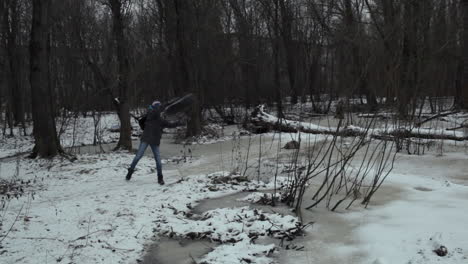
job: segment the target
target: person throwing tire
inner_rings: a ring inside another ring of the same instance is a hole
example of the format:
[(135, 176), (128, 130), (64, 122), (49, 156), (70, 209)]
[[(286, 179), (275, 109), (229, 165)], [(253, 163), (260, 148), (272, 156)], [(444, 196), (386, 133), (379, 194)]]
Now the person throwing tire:
[(164, 182), (162, 170), (162, 166), (159, 148), (162, 134), (164, 128), (176, 127), (179, 123), (172, 123), (167, 121), (161, 117), (161, 103), (158, 101), (154, 101), (149, 107), (144, 123), (144, 127), (143, 132), (138, 150), (129, 168), (126, 177), (126, 181), (130, 180), (137, 164), (142, 157), (143, 157), (144, 153), (148, 146), (150, 146), (154, 156), (156, 162), (158, 184), (164, 185)]

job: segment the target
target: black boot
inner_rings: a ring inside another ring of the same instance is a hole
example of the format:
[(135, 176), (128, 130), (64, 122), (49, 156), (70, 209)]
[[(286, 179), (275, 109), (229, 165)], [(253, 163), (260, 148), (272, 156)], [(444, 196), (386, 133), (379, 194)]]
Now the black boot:
[(165, 183), (163, 179), (163, 176), (162, 175), (158, 175), (158, 182), (160, 185), (164, 185)]
[(135, 170), (130, 168), (129, 167), (128, 172), (126, 176), (126, 179), (127, 181), (130, 180), (134, 171)]

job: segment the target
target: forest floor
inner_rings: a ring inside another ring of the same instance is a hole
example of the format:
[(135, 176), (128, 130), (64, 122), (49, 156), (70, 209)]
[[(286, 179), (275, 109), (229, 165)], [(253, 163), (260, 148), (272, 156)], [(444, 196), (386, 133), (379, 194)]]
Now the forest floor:
[[(134, 155), (122, 152), (98, 153), (96, 146), (77, 148), (77, 161), (71, 162), (65, 159), (43, 160), (30, 160), (21, 155), (0, 161), (1, 224), (0, 229), (0, 263), (7, 263), (169, 263), (191, 263), (193, 257), (199, 263), (317, 263), (468, 263), (468, 231), (465, 227), (468, 216), (468, 148), (465, 142), (438, 141), (437, 146), (423, 155), (397, 154), (394, 169), (367, 209), (358, 204), (349, 209), (330, 212), (322, 206), (309, 210), (303, 210), (302, 217), (303, 223), (314, 222), (302, 236), (281, 244), (281, 234), (296, 227), (298, 219), (286, 208), (258, 207), (245, 202), (235, 202), (254, 192), (273, 189), (272, 177), (275, 173), (275, 157), (280, 152), (286, 155), (293, 151), (280, 148), (286, 141), (297, 139), (298, 134), (268, 134), (238, 137), (231, 134), (239, 130), (234, 126), (225, 128), (225, 138), (205, 144), (182, 145), (173, 143), (172, 135), (165, 135), (161, 148), (163, 157), (166, 186), (157, 186), (154, 162), (149, 154), (142, 159), (131, 181), (124, 180), (127, 167)], [(25, 137), (4, 139), (0, 153), (4, 157), (31, 150), (32, 140)], [(171, 240), (168, 236), (217, 241), (202, 249), (188, 246), (185, 251), (177, 247), (190, 242)], [(433, 251), (441, 246), (448, 248), (448, 256), (440, 257)], [(234, 172), (244, 171), (249, 176), (247, 181)], [(260, 237), (253, 245), (248, 235), (256, 234)], [(305, 207), (311, 199), (311, 191), (305, 194)], [(78, 145), (89, 144), (90, 136), (83, 136), (84, 140)], [(308, 140), (316, 142), (324, 139), (321, 135)], [(65, 142), (81, 142), (65, 137)], [(110, 135), (104, 143), (112, 141)], [(162, 248), (166, 256), (160, 256)], [(280, 173), (279, 183), (284, 179)], [(109, 150), (112, 145), (103, 145)]]

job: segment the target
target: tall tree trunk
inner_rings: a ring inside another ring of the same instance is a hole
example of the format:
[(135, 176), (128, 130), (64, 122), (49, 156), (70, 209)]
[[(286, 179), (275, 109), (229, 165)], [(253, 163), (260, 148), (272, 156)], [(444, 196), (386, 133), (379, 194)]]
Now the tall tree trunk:
[(281, 34), (285, 50), (286, 61), (288, 73), (288, 78), (290, 86), (291, 92), (291, 104), (297, 104), (299, 95), (298, 88), (296, 84), (296, 56), (297, 52), (292, 35), (292, 31), (294, 16), (294, 14), (292, 10), (291, 3), (283, 1), (279, 1), (279, 5), (281, 17)]
[(187, 60), (189, 55), (187, 51), (188, 47), (186, 41), (189, 41), (186, 35), (186, 24), (185, 19), (188, 19), (187, 8), (187, 3), (182, 0), (174, 0), (174, 8), (176, 19), (176, 28), (175, 37), (177, 54), (176, 54), (178, 65), (178, 69), (180, 76), (174, 76), (175, 78), (180, 79), (179, 84), (175, 93), (180, 95), (185, 89), (192, 90), (191, 87), (190, 77), (188, 64)]
[(347, 29), (347, 37), (351, 40), (348, 40), (348, 45), (351, 52), (352, 60), (352, 65), (350, 71), (352, 79), (355, 83), (356, 87), (352, 93), (364, 94), (366, 96), (367, 104), (371, 110), (376, 110), (377, 104), (375, 93), (370, 88), (368, 84), (369, 75), (365, 60), (368, 59), (366, 52), (362, 49), (361, 44), (354, 43), (358, 41), (358, 37), (366, 34), (359, 27), (359, 14), (355, 14), (353, 10), (352, 2), (349, 0), (344, 1), (345, 11), (345, 22)]
[(411, 104), (414, 94), (414, 89), (416, 89), (417, 63), (416, 59), (417, 59), (416, 49), (417, 43), (417, 21), (419, 12), (419, 0), (409, 0), (404, 3), (403, 28), (404, 26), (401, 60), (401, 81), (397, 97), (399, 114), (403, 118), (408, 118), (408, 111), (412, 105)]
[(184, 90), (192, 92), (196, 98), (191, 110), (190, 119), (187, 125), (186, 136), (189, 137), (196, 136), (201, 134), (202, 128), (201, 106), (202, 92), (198, 81), (197, 83), (194, 72), (196, 70), (192, 64), (192, 70), (190, 67), (189, 61), (191, 61), (189, 56), (194, 56), (189, 52), (195, 49), (194, 45), (190, 42), (192, 41), (190, 34), (194, 34), (196, 32), (191, 32), (191, 23), (194, 23), (191, 12), (192, 12), (189, 1), (181, 0), (174, 0), (174, 8), (176, 19), (176, 27), (175, 38), (177, 50), (177, 55), (179, 66), (180, 77), (176, 75), (174, 78), (180, 78), (182, 87), (180, 87), (180, 91)]
[(253, 98), (251, 98), (255, 91), (255, 83), (258, 76), (255, 72), (255, 66), (256, 62), (253, 55), (253, 50), (252, 27), (251, 23), (247, 20), (245, 9), (241, 5), (238, 0), (229, 0), (230, 6), (232, 8), (234, 16), (236, 21), (237, 29), (237, 36), (239, 43), (239, 50), (241, 74), (241, 81), (243, 88), (245, 106), (249, 109), (253, 102)]
[(32, 0), (33, 9), (31, 35), (30, 42), (30, 81), (32, 97), (32, 111), (33, 115), (35, 144), (32, 157), (40, 156), (41, 157), (53, 157), (62, 151), (57, 135), (53, 109), (52, 92), (49, 81), (49, 68), (48, 39), (49, 33), (48, 22), (50, 6), (50, 0)]
[(11, 90), (11, 99), (10, 104), (12, 104), (12, 110), (15, 121), (15, 125), (22, 124), (24, 125), (24, 108), (23, 93), (20, 84), (20, 74), (21, 70), (19, 66), (19, 58), (18, 54), (19, 50), (17, 43), (18, 26), (19, 22), (18, 15), (18, 1), (10, 1), (9, 4), (8, 12), (6, 12), (10, 15), (5, 16), (6, 24), (4, 25), (8, 25), (8, 40), (7, 51), (9, 63), (10, 76), (9, 81), (9, 86)]
[(468, 0), (461, 0), (461, 8), (463, 16), (463, 36), (462, 40), (463, 42), (462, 46), (463, 70), (463, 76), (462, 80), (463, 80), (461, 88), (462, 94), (462, 99), (463, 97), (461, 104), (462, 108), (467, 109), (468, 109)]
[(387, 81), (384, 82), (383, 86), (386, 87), (385, 93), (386, 97), (386, 104), (393, 104), (396, 93), (398, 91), (398, 87), (397, 80), (399, 80), (399, 73), (396, 69), (397, 69), (396, 64), (398, 64), (398, 38), (396, 34), (397, 20), (398, 13), (396, 9), (397, 2), (396, 4), (393, 0), (380, 0), (382, 7), (383, 22), (383, 26), (382, 39), (384, 47), (384, 69), (383, 73)]
[(282, 99), (280, 79), (280, 64), (279, 66), (280, 60), (279, 54), (280, 50), (280, 40), (279, 17), (279, 0), (275, 0), (274, 18), (273, 29), (274, 33), (273, 42), (273, 46), (274, 68), (274, 77), (275, 101), (276, 99), (278, 117), (283, 118), (284, 116), (283, 110)]
[(186, 134), (187, 137), (191, 137), (196, 136), (201, 134), (202, 128), (201, 105), (199, 100), (199, 96), (197, 96), (197, 98), (194, 103), (191, 110), (190, 119), (187, 125), (187, 129)]
[(127, 51), (127, 43), (124, 34), (124, 29), (122, 9), (122, 4), (121, 0), (110, 0), (110, 5), (112, 13), (112, 23), (113, 21), (112, 31), (116, 49), (118, 65), (118, 71), (117, 86), (119, 98), (116, 105), (120, 122), (120, 137), (116, 149), (132, 150), (131, 131), (130, 114), (128, 86), (129, 66)]

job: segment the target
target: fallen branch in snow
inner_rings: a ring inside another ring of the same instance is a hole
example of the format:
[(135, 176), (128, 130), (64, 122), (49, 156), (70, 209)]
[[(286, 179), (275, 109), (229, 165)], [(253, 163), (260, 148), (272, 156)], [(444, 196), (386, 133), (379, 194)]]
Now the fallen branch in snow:
[(16, 239), (33, 240), (48, 240), (64, 242), (62, 239), (54, 237), (55, 238), (47, 237), (11, 237), (11, 239)]
[(85, 246), (89, 245), (88, 244), (88, 240), (90, 232), (89, 234), (89, 232), (91, 221), (91, 217), (90, 215), (88, 222), (87, 233), (86, 237), (86, 241)]
[(144, 225), (143, 225), (135, 236), (135, 238), (138, 238), (138, 236), (144, 227)]
[(298, 132), (314, 134), (319, 134), (334, 135), (346, 137), (354, 137), (366, 135), (376, 139), (389, 140), (393, 140), (407, 138), (436, 139), (460, 141), (468, 140), (468, 136), (455, 132), (449, 132), (441, 129), (439, 130), (423, 128), (410, 128), (404, 127), (381, 129), (375, 129), (363, 128), (355, 126), (347, 126), (339, 129), (332, 127), (326, 127), (310, 123), (294, 121), (278, 118), (265, 112), (263, 105), (260, 105), (252, 112), (251, 121), (257, 128), (260, 127), (267, 131), (272, 129), (284, 132)]
[(458, 113), (460, 111), (445, 111), (447, 112), (442, 112), (429, 117), (421, 121), (416, 123), (416, 127), (420, 127), (421, 125), (430, 121), (441, 117), (445, 117), (450, 115)]
[(260, 105), (252, 112), (251, 119), (252, 123), (258, 126), (263, 127), (267, 130), (275, 129), (284, 132), (294, 132), (292, 133), (301, 132), (315, 134), (326, 134), (333, 135), (337, 134), (341, 136), (359, 136), (364, 133), (361, 128), (353, 127), (347, 127), (343, 128), (338, 131), (334, 128), (321, 126), (309, 123), (288, 120), (286, 119), (278, 118), (265, 112), (264, 110), (264, 106)]
[(462, 125), (460, 126), (459, 126), (451, 128), (446, 128), (447, 131), (452, 131), (464, 128), (464, 126)]
[(359, 118), (374, 118), (389, 119), (393, 116), (395, 115), (391, 113), (363, 113), (358, 115)]
[(440, 133), (441, 131), (435, 132), (437, 133), (432, 133), (429, 131), (416, 129), (416, 131), (404, 128), (399, 128), (401, 129), (396, 129), (389, 131), (385, 133), (376, 133), (371, 135), (372, 138), (384, 140), (393, 140), (407, 138), (414, 138), (440, 140), (446, 140), (461, 141), (468, 140), (468, 136), (463, 136), (452, 133), (453, 134), (445, 133)]
[(131, 252), (135, 250), (133, 249), (128, 249), (118, 248), (111, 245), (106, 241), (102, 241), (108, 246), (103, 246), (103, 248), (109, 249), (113, 251), (114, 252), (118, 250), (121, 251)]
[(97, 230), (93, 232), (89, 233), (89, 230), (87, 234), (79, 237), (73, 240), (70, 240), (69, 243), (72, 242), (74, 242), (80, 240), (87, 239), (90, 235), (100, 232), (110, 232), (114, 230), (111, 229), (100, 229), (102, 230)]

